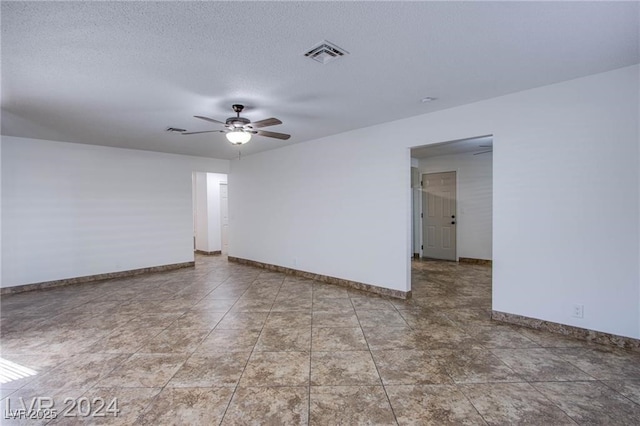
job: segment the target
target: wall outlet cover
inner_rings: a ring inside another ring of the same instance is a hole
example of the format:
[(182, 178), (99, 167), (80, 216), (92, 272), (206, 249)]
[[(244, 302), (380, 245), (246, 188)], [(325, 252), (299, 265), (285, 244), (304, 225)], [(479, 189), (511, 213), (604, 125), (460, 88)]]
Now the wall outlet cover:
[(584, 316), (584, 305), (580, 304), (574, 304), (573, 307), (572, 317), (577, 318), (583, 318)]

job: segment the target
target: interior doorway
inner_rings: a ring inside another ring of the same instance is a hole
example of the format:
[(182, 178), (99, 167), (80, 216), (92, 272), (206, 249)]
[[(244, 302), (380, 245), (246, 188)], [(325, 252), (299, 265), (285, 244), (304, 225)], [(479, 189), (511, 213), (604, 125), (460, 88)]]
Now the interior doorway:
[[(493, 154), (493, 135), (488, 135), (411, 148), (412, 198), (412, 221), (413, 257), (446, 259), (455, 261), (488, 264), (492, 263)], [(436, 219), (440, 220), (440, 225), (433, 223)]]
[(422, 187), (423, 257), (436, 259), (457, 261), (456, 248), (456, 171), (422, 174)]
[(228, 199), (227, 178), (226, 174), (203, 172), (193, 172), (193, 205), (195, 252), (208, 255), (217, 255), (227, 251), (229, 242), (228, 225)]

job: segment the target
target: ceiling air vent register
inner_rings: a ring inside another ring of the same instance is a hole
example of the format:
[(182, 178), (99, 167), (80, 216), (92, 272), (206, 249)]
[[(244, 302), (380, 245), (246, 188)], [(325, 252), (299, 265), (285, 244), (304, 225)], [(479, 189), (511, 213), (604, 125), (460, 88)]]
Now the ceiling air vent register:
[(331, 43), (326, 40), (324, 40), (303, 55), (307, 57), (316, 61), (320, 63), (325, 64), (341, 57), (350, 53), (345, 50)]

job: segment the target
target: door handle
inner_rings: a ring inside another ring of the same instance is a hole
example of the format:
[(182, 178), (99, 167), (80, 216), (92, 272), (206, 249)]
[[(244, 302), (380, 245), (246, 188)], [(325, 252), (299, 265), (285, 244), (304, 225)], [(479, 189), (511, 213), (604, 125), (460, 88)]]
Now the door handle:
[(454, 225), (457, 223), (455, 221), (451, 221), (451, 224)]

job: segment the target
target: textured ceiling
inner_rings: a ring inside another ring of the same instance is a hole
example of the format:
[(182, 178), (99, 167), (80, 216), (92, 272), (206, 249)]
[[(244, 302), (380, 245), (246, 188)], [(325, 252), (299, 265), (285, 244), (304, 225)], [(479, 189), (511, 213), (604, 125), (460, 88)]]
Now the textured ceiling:
[[(231, 159), (238, 153), (220, 134), (184, 136), (163, 131), (168, 126), (197, 131), (217, 128), (191, 116), (200, 114), (223, 120), (233, 115), (230, 104), (245, 103), (245, 116), (254, 121), (274, 116), (285, 123), (268, 129), (293, 135), (289, 142), (255, 136), (242, 150), (244, 155), (406, 117), (421, 114), (638, 63), (640, 59), (638, 2), (135, 2), (1, 2), (2, 58), (2, 134)], [(325, 38), (351, 53), (325, 66), (304, 57), (303, 53)], [(421, 103), (426, 96), (439, 98), (435, 102)]]

